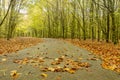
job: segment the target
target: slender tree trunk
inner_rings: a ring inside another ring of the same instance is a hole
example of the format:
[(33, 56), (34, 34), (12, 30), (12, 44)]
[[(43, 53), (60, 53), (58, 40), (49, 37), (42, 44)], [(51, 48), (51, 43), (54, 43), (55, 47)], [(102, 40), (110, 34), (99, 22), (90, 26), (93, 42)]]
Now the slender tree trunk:
[(7, 16), (9, 14), (10, 8), (12, 4), (12, 2), (15, 0), (11, 0), (7, 11), (5, 15), (0, 23), (0, 27), (1, 27)]
[(107, 27), (106, 38), (106, 42), (109, 42), (110, 32), (110, 20), (109, 13), (107, 13)]
[(114, 13), (111, 13), (112, 23), (112, 41), (115, 45), (116, 44), (119, 42), (117, 36), (117, 28), (115, 24), (115, 17)]

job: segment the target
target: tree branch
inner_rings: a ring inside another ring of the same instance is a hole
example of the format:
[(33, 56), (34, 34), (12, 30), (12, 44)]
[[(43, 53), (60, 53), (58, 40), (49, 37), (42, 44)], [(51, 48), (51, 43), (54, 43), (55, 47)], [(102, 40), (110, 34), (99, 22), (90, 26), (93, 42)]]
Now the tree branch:
[(0, 23), (0, 25), (1, 27), (4, 22), (10, 10), (10, 8), (12, 4), (13, 0), (11, 0), (7, 11), (4, 17)]

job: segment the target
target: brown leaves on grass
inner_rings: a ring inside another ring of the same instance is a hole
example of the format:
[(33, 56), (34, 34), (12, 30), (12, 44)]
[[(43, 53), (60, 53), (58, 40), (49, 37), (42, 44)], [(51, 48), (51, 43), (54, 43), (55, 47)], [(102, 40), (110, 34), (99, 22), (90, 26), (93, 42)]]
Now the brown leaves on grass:
[[(76, 39), (74, 40), (69, 40), (71, 39), (67, 40), (65, 40), (72, 43), (83, 48), (85, 48), (93, 53), (97, 55), (103, 60), (102, 65), (105, 69), (116, 70), (114, 71), (120, 72), (120, 44), (116, 45), (111, 44), (113, 43), (100, 42), (88, 40), (84, 41), (82, 40), (80, 41)], [(91, 60), (95, 60), (97, 59), (93, 59)]]
[(25, 38), (21, 37), (18, 37), (20, 38), (15, 38), (8, 41), (9, 40), (4, 39), (0, 39), (0, 54), (7, 53), (16, 52), (17, 51), (25, 48), (36, 44), (42, 42), (42, 40), (38, 38), (31, 38), (23, 37)]

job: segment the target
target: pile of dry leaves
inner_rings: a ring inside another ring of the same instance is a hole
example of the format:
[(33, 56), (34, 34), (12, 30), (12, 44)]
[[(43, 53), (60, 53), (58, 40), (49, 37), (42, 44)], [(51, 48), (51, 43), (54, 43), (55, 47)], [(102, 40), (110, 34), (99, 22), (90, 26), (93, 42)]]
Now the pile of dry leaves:
[(0, 54), (7, 53), (15, 52), (22, 49), (36, 44), (42, 42), (42, 40), (38, 38), (31, 38), (29, 37), (30, 38), (27, 37), (22, 38), (24, 37), (18, 37), (20, 38), (15, 38), (8, 41), (9, 40), (4, 39), (0, 39)]
[(70, 42), (76, 45), (82, 47), (80, 48), (84, 48), (99, 56), (102, 60), (103, 62), (102, 63), (102, 67), (105, 67), (103, 68), (113, 70), (119, 72), (120, 72), (120, 44), (116, 45), (112, 44), (113, 43), (100, 42), (88, 40), (85, 41), (81, 40), (80, 41), (76, 39), (72, 40), (68, 39), (66, 41)]

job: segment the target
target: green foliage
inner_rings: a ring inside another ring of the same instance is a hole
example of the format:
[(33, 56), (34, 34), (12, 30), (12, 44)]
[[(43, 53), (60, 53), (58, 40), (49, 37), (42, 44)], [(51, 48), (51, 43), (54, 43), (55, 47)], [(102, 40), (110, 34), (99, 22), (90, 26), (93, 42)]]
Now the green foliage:
[[(22, 13), (18, 12), (17, 16), (10, 14), (9, 12), (9, 14), (8, 20), (12, 21), (9, 18), (12, 15), (13, 18), (14, 16), (15, 21), (10, 22), (13, 24), (14, 23), (16, 24), (15, 29), (16, 27), (16, 34), (20, 34), (23, 36), (30, 36), (43, 37), (62, 38), (77, 38), (87, 40), (85, 39), (90, 39), (94, 40), (97, 39), (98, 41), (103, 40), (105, 39), (107, 42), (111, 41), (115, 43), (118, 43), (118, 39), (120, 38), (119, 33), (120, 35), (120, 21), (119, 23), (120, 17), (120, 5), (119, 7), (120, 1), (118, 0), (27, 0), (27, 2), (22, 6), (22, 9), (26, 11), (28, 13)], [(3, 26), (9, 25), (7, 20), (6, 18), (6, 24)], [(12, 10), (16, 10), (15, 6)], [(15, 14), (16, 14), (14, 11), (12, 12)], [(18, 5), (16, 2), (15, 5)], [(6, 29), (9, 30), (7, 27)], [(2, 13), (0, 13), (0, 14), (4, 14)], [(5, 29), (1, 29), (4, 30), (6, 30)], [(26, 1), (26, 0), (22, 0), (25, 1)], [(0, 18), (1, 20), (1, 16)]]

